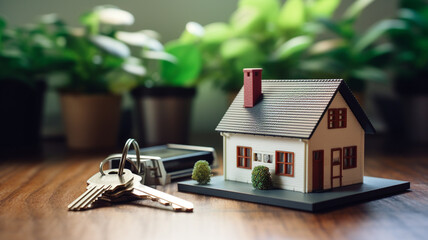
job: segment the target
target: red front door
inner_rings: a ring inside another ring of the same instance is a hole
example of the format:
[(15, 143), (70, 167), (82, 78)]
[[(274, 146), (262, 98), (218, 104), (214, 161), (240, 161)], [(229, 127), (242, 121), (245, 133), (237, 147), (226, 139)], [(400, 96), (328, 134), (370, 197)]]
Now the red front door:
[(318, 191), (323, 190), (324, 174), (323, 175), (324, 165), (324, 152), (323, 150), (319, 150), (317, 151), (313, 151), (313, 181), (312, 185), (313, 187), (312, 191)]

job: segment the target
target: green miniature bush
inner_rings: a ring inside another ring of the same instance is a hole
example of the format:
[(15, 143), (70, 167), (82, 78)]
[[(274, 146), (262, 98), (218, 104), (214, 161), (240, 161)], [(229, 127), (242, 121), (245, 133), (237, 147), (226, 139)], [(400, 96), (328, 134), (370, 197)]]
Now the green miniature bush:
[(211, 169), (208, 162), (204, 160), (200, 160), (196, 162), (194, 166), (192, 175), (192, 179), (197, 181), (199, 184), (203, 184), (204, 185), (210, 182), (211, 173)]
[(260, 190), (264, 190), (271, 189), (273, 186), (273, 184), (270, 172), (269, 173), (269, 168), (264, 166), (258, 166), (254, 168), (252, 172), (252, 179), (251, 177), (253, 187)]

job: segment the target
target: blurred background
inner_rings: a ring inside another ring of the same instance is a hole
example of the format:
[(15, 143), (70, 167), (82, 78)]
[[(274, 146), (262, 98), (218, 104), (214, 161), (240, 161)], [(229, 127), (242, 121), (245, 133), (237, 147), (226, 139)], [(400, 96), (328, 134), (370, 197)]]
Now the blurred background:
[(424, 0), (285, 0), (227, 0), (211, 1), (189, 0), (175, 1), (171, 0), (121, 1), (114, 2), (77, 0), (65, 2), (49, 0), (25, 1), (1, 0), (0, 6), (0, 124), (2, 149), (15, 149), (24, 141), (28, 148), (38, 148), (42, 140), (66, 141), (69, 149), (99, 149), (119, 146), (129, 137), (135, 137), (145, 146), (168, 143), (217, 144), (221, 139), (214, 130), (242, 84), (242, 69), (246, 67), (263, 67), (263, 79), (322, 78), (343, 78), (354, 93), (387, 146), (407, 145), (427, 146), (428, 140), (428, 67), (428, 3)]

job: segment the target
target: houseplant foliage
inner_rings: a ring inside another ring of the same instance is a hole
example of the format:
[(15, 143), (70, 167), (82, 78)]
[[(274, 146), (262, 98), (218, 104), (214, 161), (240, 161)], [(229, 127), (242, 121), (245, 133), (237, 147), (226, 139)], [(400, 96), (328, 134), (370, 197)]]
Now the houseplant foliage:
[(363, 10), (373, 2), (373, 0), (359, 0), (351, 4), (340, 19), (336, 21), (329, 19), (321, 18), (318, 22), (335, 35), (333, 38), (317, 42), (313, 45), (309, 51), (309, 55), (302, 64), (302, 69), (315, 75), (320, 77), (343, 78), (351, 89), (356, 93), (362, 93), (365, 89), (368, 81), (381, 82), (386, 82), (387, 78), (386, 73), (380, 68), (386, 63), (390, 53), (392, 52), (392, 46), (388, 43), (379, 44), (378, 41), (386, 32), (403, 29), (404, 25), (401, 22), (393, 20), (384, 20), (371, 26), (367, 31), (360, 35), (355, 29), (355, 23)]
[(81, 16), (80, 20), (84, 28), (67, 28), (67, 33), (64, 37), (64, 46), (60, 49), (68, 65), (61, 70), (65, 78), (55, 83), (61, 94), (64, 123), (66, 127), (68, 145), (72, 148), (78, 148), (83, 149), (112, 147), (116, 145), (119, 126), (121, 99), (121, 94), (126, 92), (137, 84), (134, 75), (144, 73), (144, 68), (131, 56), (131, 52), (128, 46), (114, 37), (119, 28), (133, 24), (134, 20), (133, 14), (113, 6), (99, 6)]
[[(405, 140), (399, 144), (426, 144), (428, 141), (428, 130), (427, 126), (428, 118), (428, 113), (427, 109), (428, 103), (428, 40), (428, 6), (425, 0), (402, 0), (396, 18), (390, 21), (397, 21), (403, 24), (405, 28), (395, 31), (390, 31), (386, 34), (393, 46), (394, 50), (388, 66), (394, 78), (394, 86), (398, 95), (396, 100), (385, 98), (383, 99), (384, 103), (395, 106), (393, 108), (389, 107), (379, 108), (384, 117), (384, 119), (388, 125), (389, 131), (394, 136), (394, 145), (400, 139)], [(383, 100), (380, 96), (379, 100)]]
[(57, 51), (62, 42), (58, 39), (65, 35), (65, 24), (57, 19), (52, 15), (43, 15), (36, 23), (14, 28), (7, 28), (5, 19), (0, 18), (0, 59), (1, 63), (0, 70), (0, 78), (14, 78), (27, 84), (31, 85), (35, 85), (35, 79), (45, 79), (48, 74), (65, 64), (62, 54)]
[(211, 179), (211, 169), (208, 162), (205, 160), (200, 160), (195, 163), (192, 174), (192, 179), (197, 181), (200, 184), (204, 185), (209, 183)]
[(398, 12), (397, 21), (400, 21), (405, 27), (399, 31), (393, 31), (389, 32), (388, 36), (394, 46), (393, 59), (390, 65), (395, 77), (396, 83), (396, 90), (403, 95), (428, 95), (428, 86), (427, 82), (428, 78), (428, 68), (427, 70), (428, 61), (428, 6), (425, 1), (419, 0), (409, 0), (407, 1), (401, 1), (400, 5), (401, 7)]
[(272, 178), (268, 167), (264, 166), (256, 166), (252, 171), (252, 176), (251, 178), (252, 184), (255, 189), (263, 190), (267, 190), (272, 188), (273, 186)]
[(69, 67), (63, 69), (66, 74), (66, 79), (56, 84), (61, 91), (68, 92), (91, 94), (120, 94), (127, 91), (136, 85), (134, 78), (126, 74), (135, 74), (136, 71), (132, 71), (130, 65), (137, 65), (131, 56), (131, 52), (128, 46), (115, 38), (114, 34), (120, 26), (132, 25), (134, 21), (132, 14), (113, 6), (98, 6), (91, 11), (82, 15), (80, 18), (83, 28), (67, 28), (67, 33), (64, 37), (65, 44), (61, 50), (65, 59), (69, 62)]
[(299, 70), (300, 60), (322, 29), (316, 22), (319, 17), (329, 18), (335, 10), (340, 2), (339, 0), (321, 0), (317, 1), (289, 0), (282, 3), (278, 0), (242, 0), (238, 2), (238, 7), (227, 23), (217, 22), (206, 25), (203, 29), (203, 34), (195, 34), (187, 28), (180, 39), (181, 43), (197, 43), (202, 55), (203, 63), (201, 78), (213, 81), (221, 88), (227, 91), (237, 91), (242, 85), (242, 69), (248, 67), (263, 67), (265, 78), (292, 78), (300, 75)]
[(151, 88), (152, 87), (196, 87), (198, 77), (201, 67), (201, 55), (199, 50), (195, 44), (183, 42), (176, 40), (169, 42), (164, 46), (160, 41), (160, 35), (152, 30), (140, 30), (142, 31), (132, 32), (118, 31), (114, 34), (116, 38), (125, 43), (133, 49), (140, 53), (135, 60), (143, 69), (143, 74), (136, 74), (139, 86)]
[(169, 42), (163, 46), (159, 40), (159, 35), (151, 31), (144, 30), (137, 32), (117, 32), (116, 37), (141, 53), (139, 60), (141, 64), (144, 64), (145, 74), (137, 77), (138, 87), (133, 90), (132, 94), (136, 103), (137, 126), (139, 131), (140, 142), (142, 142), (146, 145), (155, 145), (169, 143), (173, 142), (178, 143), (187, 143), (190, 121), (191, 106), (198, 82), (198, 77), (201, 67), (201, 57), (200, 52), (195, 44), (183, 42), (176, 40)]
[(41, 121), (45, 88), (46, 88), (45, 80), (48, 74), (63, 64), (62, 58), (55, 50), (58, 44), (57, 38), (64, 28), (63, 23), (47, 21), (47, 16), (43, 16), (35, 24), (11, 28), (7, 26), (5, 19), (0, 17), (0, 84), (2, 85), (0, 93), (0, 111), (6, 115), (0, 119), (0, 124), (2, 135), (0, 142), (1, 146), (15, 147), (19, 142), (19, 146), (36, 147), (40, 137)]

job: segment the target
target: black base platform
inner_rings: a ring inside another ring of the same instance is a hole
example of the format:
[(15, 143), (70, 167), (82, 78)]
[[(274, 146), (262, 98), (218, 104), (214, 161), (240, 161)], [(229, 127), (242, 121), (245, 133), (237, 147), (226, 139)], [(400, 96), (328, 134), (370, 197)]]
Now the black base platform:
[(317, 193), (304, 193), (280, 189), (266, 190), (255, 190), (251, 184), (232, 181), (225, 181), (223, 176), (218, 176), (211, 178), (210, 184), (206, 185), (199, 185), (196, 181), (191, 180), (178, 183), (178, 191), (187, 192), (213, 196), (251, 202), (295, 209), (312, 212), (320, 211), (369, 200), (402, 192), (410, 188), (410, 182), (371, 177), (364, 177), (364, 183), (337, 188), (328, 191)]

